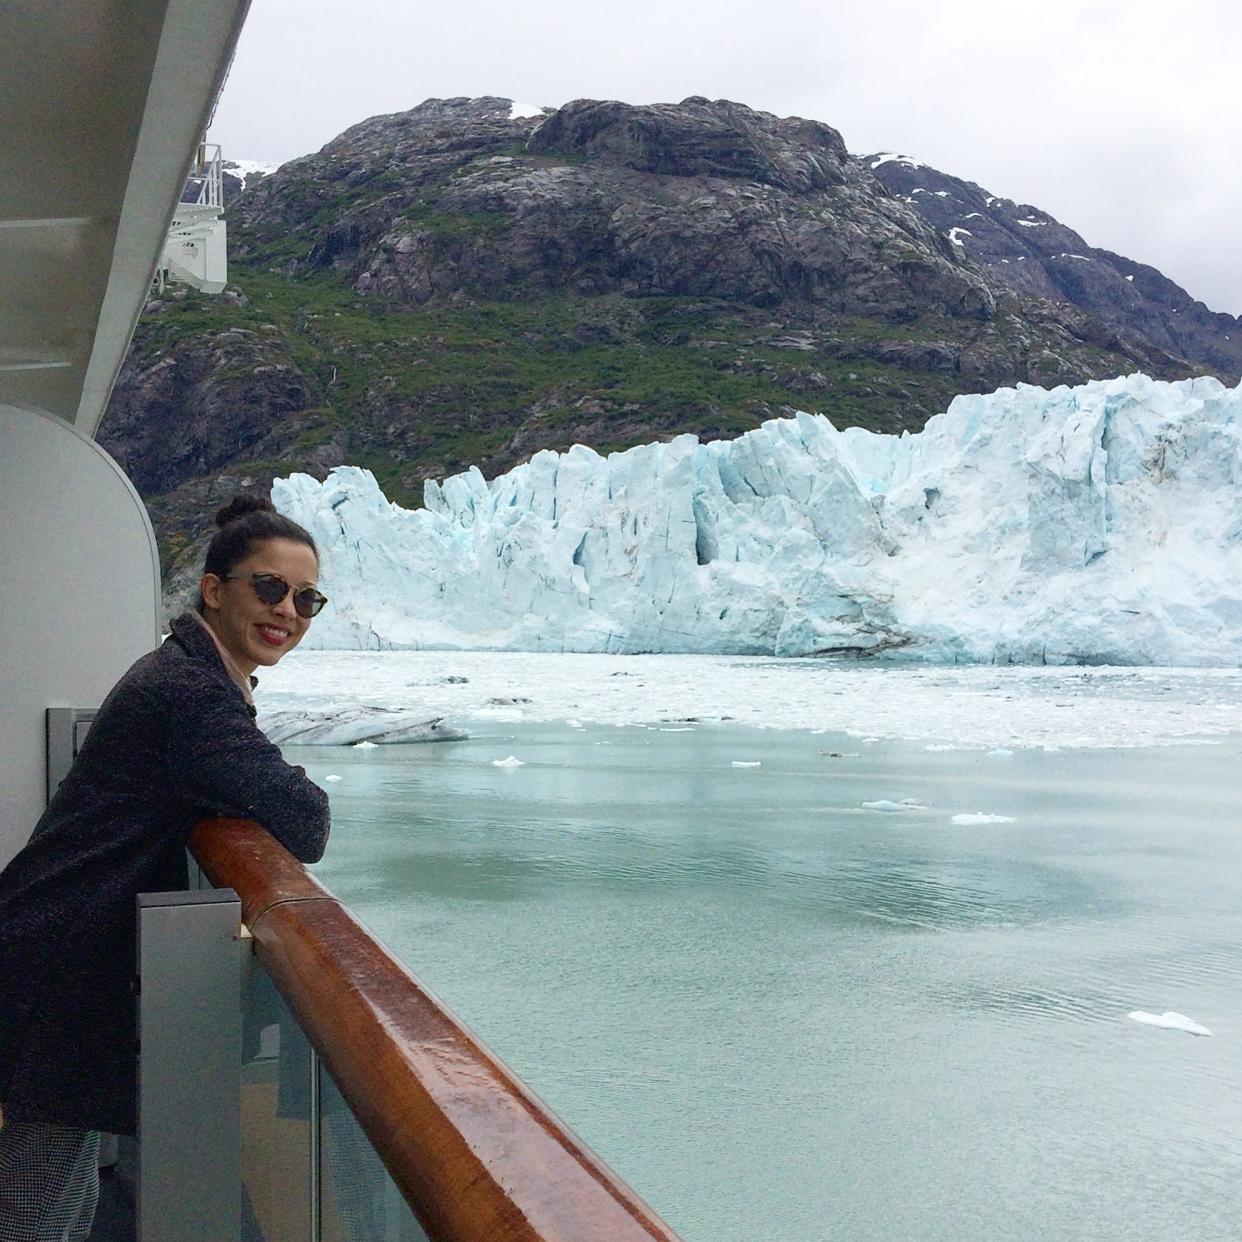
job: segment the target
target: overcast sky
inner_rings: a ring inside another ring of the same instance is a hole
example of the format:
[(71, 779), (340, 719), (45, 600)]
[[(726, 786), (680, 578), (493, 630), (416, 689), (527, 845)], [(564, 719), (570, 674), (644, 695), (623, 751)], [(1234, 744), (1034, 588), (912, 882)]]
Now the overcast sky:
[(372, 115), (405, 110), (432, 96), (497, 95), (551, 107), (578, 98), (673, 102), (690, 95), (732, 99), (769, 112), (815, 118), (838, 128), (851, 152), (897, 151), (1051, 213), (1091, 243), (1154, 265), (1214, 309), (1242, 315), (1242, 110), (1238, 98), (1242, 5), (1236, 0), (962, 0), (950, 4), (889, 0), (865, 7), (857, 0), (716, 0), (638, 0), (607, 6), (586, 0), (471, 0), (457, 4), (388, 0), (254, 0), (209, 138), (223, 144), (226, 157), (279, 162), (316, 150), (345, 128)]

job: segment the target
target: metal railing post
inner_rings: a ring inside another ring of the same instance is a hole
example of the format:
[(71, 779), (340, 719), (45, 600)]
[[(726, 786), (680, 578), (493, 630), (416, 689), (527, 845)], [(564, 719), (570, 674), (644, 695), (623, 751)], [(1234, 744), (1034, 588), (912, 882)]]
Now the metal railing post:
[(232, 889), (205, 889), (187, 892), (141, 894), (138, 899), (139, 1031), (139, 1115), (138, 1242), (237, 1242), (241, 1211), (240, 1129), (240, 1070), (242, 1047), (240, 901)]
[(310, 1242), (320, 1242), (322, 1235), (322, 1142), (320, 1106), (321, 1072), (318, 1054), (311, 1048), (309, 1053), (308, 1068), (310, 1091), (309, 1126), (309, 1208)]

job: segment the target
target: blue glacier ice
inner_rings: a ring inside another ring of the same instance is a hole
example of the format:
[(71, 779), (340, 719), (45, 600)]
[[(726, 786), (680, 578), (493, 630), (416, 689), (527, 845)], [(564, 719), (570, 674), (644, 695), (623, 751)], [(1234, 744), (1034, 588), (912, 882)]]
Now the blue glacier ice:
[(926, 661), (1242, 665), (1242, 391), (1206, 377), (1169, 384), (1136, 375), (1049, 390), (1027, 385), (958, 398), (918, 434), (884, 435), (853, 428), (840, 432), (822, 414), (776, 419), (735, 440), (701, 443), (690, 434), (603, 457), (585, 446), (544, 453), (488, 483), (476, 468), (425, 487), (425, 509), (408, 511), (388, 501), (368, 471), (343, 465), (322, 482), (297, 474), (273, 484), (276, 507), (310, 528), (322, 549), (321, 583), (332, 601), (312, 628), (306, 645), (335, 648), (876, 655)]

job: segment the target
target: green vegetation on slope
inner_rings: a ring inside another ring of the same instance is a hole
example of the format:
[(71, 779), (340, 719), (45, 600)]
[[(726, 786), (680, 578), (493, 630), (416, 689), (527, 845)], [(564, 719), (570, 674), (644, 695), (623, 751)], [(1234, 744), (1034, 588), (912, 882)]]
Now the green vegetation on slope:
[[(248, 475), (303, 469), (323, 472), (313, 450), (330, 443), (342, 447), (345, 461), (372, 469), (392, 499), (407, 505), (419, 503), (422, 479), (478, 465), (490, 476), (541, 448), (566, 448), (580, 439), (603, 453), (690, 429), (706, 438), (737, 435), (790, 408), (825, 411), (838, 423), (891, 431), (917, 427), (961, 387), (960, 375), (919, 373), (877, 362), (858, 348), (892, 336), (893, 326), (856, 320), (830, 327), (813, 344), (785, 339), (765, 311), (694, 299), (553, 294), (536, 301), (462, 302), (422, 309), (392, 308), (366, 301), (329, 270), (289, 280), (278, 273), (235, 266), (230, 276), (237, 295), (220, 300), (182, 290), (143, 322), (136, 345), (143, 359), (176, 351), (180, 342), (209, 339), (236, 329), (278, 340), (309, 383), (314, 400), (287, 437), (278, 460), (254, 459), (234, 467)], [(934, 339), (936, 324), (902, 325), (901, 339)], [(224, 366), (217, 378), (237, 378)]]

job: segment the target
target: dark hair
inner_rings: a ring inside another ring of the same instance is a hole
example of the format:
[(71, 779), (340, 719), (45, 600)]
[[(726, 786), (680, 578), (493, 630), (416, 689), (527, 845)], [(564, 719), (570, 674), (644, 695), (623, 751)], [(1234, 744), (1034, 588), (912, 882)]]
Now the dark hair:
[[(203, 572), (223, 578), (240, 562), (246, 558), (257, 544), (273, 539), (285, 539), (304, 544), (318, 557), (318, 551), (312, 536), (300, 525), (276, 511), (270, 498), (238, 494), (214, 516), (218, 529), (208, 548)], [(203, 601), (200, 593), (198, 607), (202, 609)]]

